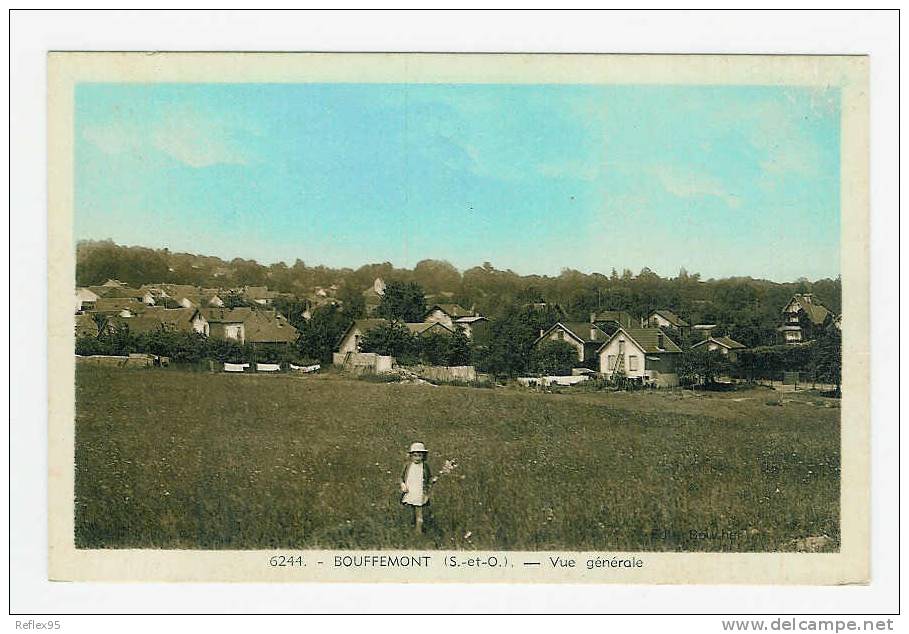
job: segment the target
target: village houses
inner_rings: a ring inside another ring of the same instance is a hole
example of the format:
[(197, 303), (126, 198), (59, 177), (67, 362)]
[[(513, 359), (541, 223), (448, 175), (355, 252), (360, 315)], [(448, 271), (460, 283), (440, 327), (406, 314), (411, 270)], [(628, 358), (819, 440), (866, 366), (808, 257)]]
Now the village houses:
[(488, 319), (472, 310), (467, 310), (457, 304), (433, 304), (427, 311), (423, 320), (428, 323), (440, 323), (450, 330), (461, 329), (468, 338), (474, 338), (476, 334), (484, 332), (488, 325)]
[(705, 349), (711, 352), (718, 351), (732, 361), (736, 360), (738, 351), (745, 349), (746, 346), (734, 340), (727, 336), (719, 336), (715, 337), (711, 336), (706, 339), (698, 342), (692, 345), (692, 349)]
[(610, 337), (594, 323), (580, 322), (558, 322), (549, 328), (541, 331), (539, 336), (532, 346), (536, 347), (544, 341), (563, 341), (573, 346), (576, 350), (579, 364), (592, 359), (596, 356), (596, 350)]
[(678, 375), (676, 369), (676, 362), (681, 350), (671, 338), (659, 328), (619, 328), (597, 351), (600, 373), (607, 377), (622, 376), (651, 383), (659, 387), (673, 387), (678, 385)]
[(666, 328), (674, 331), (683, 339), (687, 338), (690, 331), (690, 324), (672, 311), (667, 309), (659, 309), (651, 311), (646, 320), (647, 325), (652, 328)]
[(795, 294), (782, 311), (782, 323), (778, 330), (784, 343), (791, 344), (797, 344), (813, 339), (818, 331), (835, 321), (834, 316), (827, 308), (815, 300), (813, 294), (809, 293)]

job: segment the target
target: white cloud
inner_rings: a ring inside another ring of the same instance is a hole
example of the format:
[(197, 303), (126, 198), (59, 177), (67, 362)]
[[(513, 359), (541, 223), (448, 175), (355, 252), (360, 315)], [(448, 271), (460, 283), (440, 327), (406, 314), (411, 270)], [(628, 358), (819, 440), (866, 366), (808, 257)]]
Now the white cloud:
[(717, 178), (709, 174), (702, 173), (686, 168), (664, 165), (658, 165), (651, 168), (654, 174), (668, 193), (680, 198), (690, 198), (715, 197), (721, 200), (731, 207), (736, 208), (741, 205), (741, 199), (727, 190)]
[(171, 115), (159, 124), (150, 135), (154, 147), (181, 162), (192, 167), (199, 168), (219, 164), (244, 164), (248, 162), (247, 157), (237, 143), (232, 141), (226, 128), (215, 123), (197, 118)]
[(102, 124), (88, 125), (81, 130), (83, 138), (106, 154), (122, 156), (126, 155), (143, 161), (153, 149), (185, 165), (195, 168), (200, 168), (221, 164), (248, 164), (250, 155), (234, 137), (236, 131), (222, 122), (207, 118), (188, 110), (168, 112), (155, 121), (142, 121), (123, 119), (115, 119)]

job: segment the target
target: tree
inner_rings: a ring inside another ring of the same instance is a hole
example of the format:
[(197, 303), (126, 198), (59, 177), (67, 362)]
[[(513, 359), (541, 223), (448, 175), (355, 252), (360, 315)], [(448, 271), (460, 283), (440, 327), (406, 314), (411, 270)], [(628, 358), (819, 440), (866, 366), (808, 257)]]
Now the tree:
[(461, 283), (461, 274), (453, 265), (446, 261), (426, 259), (417, 263), (413, 270), (413, 278), (415, 282), (425, 289), (432, 293), (437, 293), (443, 291), (453, 291), (459, 288)]
[(534, 347), (531, 359), (531, 366), (534, 372), (543, 375), (570, 375), (573, 367), (578, 363), (578, 353), (576, 348), (566, 341), (550, 341), (541, 342)]
[(522, 310), (512, 307), (490, 324), (488, 346), (478, 350), (476, 362), (482, 371), (502, 376), (517, 376), (529, 370), (531, 348), (539, 333), (539, 329), (534, 322), (536, 316), (533, 310)]
[(304, 358), (318, 360), (322, 363), (330, 363), (332, 359), (332, 353), (336, 348), (341, 337), (351, 322), (335, 305), (326, 305), (317, 308), (313, 311), (311, 319), (301, 324), (300, 334), (297, 341), (297, 347)]
[(342, 311), (348, 319), (353, 320), (365, 317), (366, 313), (366, 308), (365, 299), (361, 291), (350, 284), (345, 284), (340, 289), (338, 293), (338, 298), (342, 305)]
[(471, 356), (471, 343), (464, 331), (458, 328), (453, 334), (447, 337), (448, 344), (447, 355), (447, 365), (454, 366), (460, 366), (469, 364)]
[(394, 321), (378, 325), (364, 334), (360, 342), (360, 351), (393, 356), (402, 364), (408, 364), (415, 361), (419, 353), (419, 348), (415, 337), (402, 322)]
[(841, 396), (841, 377), (842, 367), (841, 332), (836, 326), (831, 325), (820, 332), (812, 347), (812, 360), (814, 367), (816, 380), (832, 383), (836, 386), (835, 391), (837, 396)]
[(274, 299), (272, 304), (275, 310), (286, 318), (291, 325), (300, 330), (304, 327), (307, 321), (304, 316), (308, 303), (297, 299), (279, 297)]
[(396, 281), (391, 281), (386, 284), (385, 294), (375, 312), (378, 317), (405, 322), (421, 322), (426, 309), (425, 298), (423, 290), (418, 284), (412, 282), (408, 283)]
[(428, 365), (448, 365), (449, 359), (450, 334), (435, 330), (422, 335), (417, 339), (420, 358), (422, 362)]
[(718, 350), (710, 351), (704, 346), (697, 348), (683, 350), (677, 362), (676, 370), (681, 383), (690, 385), (699, 384), (706, 386), (712, 385), (718, 376), (729, 374), (732, 366), (727, 357)]

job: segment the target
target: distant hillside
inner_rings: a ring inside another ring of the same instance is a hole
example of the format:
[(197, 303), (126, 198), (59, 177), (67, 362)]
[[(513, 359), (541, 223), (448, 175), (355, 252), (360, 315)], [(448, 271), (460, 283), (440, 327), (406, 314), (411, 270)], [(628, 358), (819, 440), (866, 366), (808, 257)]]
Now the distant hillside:
[(805, 280), (783, 283), (749, 278), (701, 279), (699, 274), (682, 271), (674, 278), (663, 278), (646, 268), (635, 274), (630, 271), (587, 274), (567, 268), (558, 276), (520, 275), (510, 270), (498, 270), (488, 262), (461, 272), (446, 261), (422, 260), (412, 269), (395, 268), (391, 263), (365, 264), (356, 269), (312, 266), (299, 259), (290, 266), (282, 262), (266, 266), (240, 257), (227, 261), (218, 257), (115, 244), (110, 241), (83, 241), (77, 245), (76, 284), (82, 286), (102, 283), (108, 279), (117, 279), (129, 284), (174, 283), (213, 287), (266, 286), (270, 289), (305, 296), (315, 288), (335, 285), (350, 292), (367, 289), (375, 279), (412, 281), (421, 285), (429, 298), (473, 308), (492, 318), (516, 305), (540, 302), (559, 304), (569, 319), (587, 319), (593, 310), (625, 310), (640, 318), (657, 308), (669, 308), (691, 323), (714, 323), (726, 328), (730, 335), (748, 345), (762, 345), (779, 322), (781, 310), (794, 293), (810, 292), (835, 315), (841, 311), (841, 280)]

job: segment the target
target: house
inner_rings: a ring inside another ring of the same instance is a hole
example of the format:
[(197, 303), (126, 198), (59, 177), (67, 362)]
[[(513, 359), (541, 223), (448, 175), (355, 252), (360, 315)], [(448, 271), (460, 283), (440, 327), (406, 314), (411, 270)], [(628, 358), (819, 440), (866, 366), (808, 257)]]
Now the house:
[(300, 332), (281, 314), (270, 310), (254, 310), (244, 323), (246, 343), (257, 345), (269, 345), (275, 347), (285, 347), (296, 342)]
[(116, 287), (111, 289), (103, 296), (108, 299), (133, 299), (146, 305), (155, 305), (155, 297), (150, 291), (141, 289), (136, 289), (128, 287)]
[(783, 317), (781, 326), (777, 329), (784, 343), (797, 344), (813, 339), (816, 332), (822, 329), (834, 320), (834, 315), (824, 306), (815, 300), (812, 293), (794, 294), (781, 313)]
[(344, 332), (340, 338), (338, 344), (338, 352), (343, 354), (350, 353), (356, 353), (360, 351), (360, 343), (364, 335), (375, 327), (388, 323), (387, 319), (357, 319)]
[(614, 333), (618, 328), (629, 328), (637, 326), (640, 323), (626, 311), (618, 310), (608, 310), (591, 313), (590, 321), (595, 324), (606, 333), (610, 335)]
[(459, 318), (475, 316), (473, 312), (465, 309), (457, 304), (446, 303), (448, 304), (435, 304), (428, 309), (424, 316), (424, 322), (430, 323), (435, 322), (442, 323), (449, 329), (453, 329), (455, 320)]
[(700, 336), (701, 339), (705, 340), (710, 338), (713, 330), (717, 328), (717, 324), (696, 324), (692, 326), (692, 332)]
[(246, 286), (242, 293), (246, 299), (261, 305), (270, 305), (273, 301), (276, 295), (275, 291), (269, 291), (266, 286)]
[(713, 337), (711, 336), (706, 339), (698, 342), (692, 345), (692, 349), (706, 346), (707, 351), (718, 351), (722, 354), (728, 356), (731, 361), (735, 361), (738, 351), (746, 348), (746, 346), (734, 340), (727, 336), (723, 336)]
[(403, 323), (413, 335), (424, 335), (429, 333), (438, 332), (445, 334), (451, 334), (454, 332), (452, 327), (449, 327), (440, 322), (417, 322), (413, 323)]
[(223, 300), (219, 295), (219, 289), (202, 289), (200, 296), (200, 304), (204, 307), (224, 307), (225, 304)]
[(665, 328), (673, 330), (679, 334), (682, 338), (686, 338), (690, 331), (690, 324), (668, 309), (658, 309), (651, 312), (646, 321), (648, 327), (653, 328)]
[(475, 339), (484, 337), (488, 331), (489, 321), (487, 318), (480, 315), (467, 316), (461, 317), (454, 320), (454, 325), (462, 330), (468, 339)]
[(597, 351), (600, 373), (607, 376), (621, 375), (653, 384), (662, 387), (673, 387), (678, 385), (678, 375), (676, 371), (676, 361), (681, 350), (672, 339), (659, 328), (619, 328)]
[(208, 324), (208, 335), (215, 339), (232, 340), (242, 344), (246, 342), (246, 323), (250, 318), (253, 311), (250, 307), (240, 307), (232, 309), (220, 308), (201, 308), (197, 310)]
[[(371, 330), (379, 326), (391, 323), (389, 320), (377, 318), (356, 319), (340, 337), (338, 345), (338, 353), (343, 354), (360, 352), (360, 347), (363, 336)], [(453, 330), (437, 322), (419, 322), (415, 323), (402, 323), (413, 335), (424, 335), (435, 332), (451, 334)]]
[(118, 298), (100, 297), (95, 302), (93, 312), (102, 313), (110, 315), (117, 315), (126, 318), (133, 317), (146, 311), (149, 307), (143, 303), (131, 298)]
[(579, 362), (583, 362), (594, 358), (597, 350), (610, 336), (593, 323), (575, 322), (558, 322), (548, 329), (540, 331), (540, 335), (533, 344), (534, 347), (545, 341), (565, 341), (576, 348)]
[(367, 314), (372, 314), (378, 307), (380, 305), (386, 289), (386, 284), (381, 277), (377, 277), (374, 281), (372, 286), (364, 290), (362, 294), (366, 308)]
[(184, 332), (195, 332), (209, 336), (210, 327), (207, 321), (200, 311), (194, 308), (179, 308), (177, 309), (161, 309), (147, 312), (146, 314), (158, 319), (162, 325), (162, 329)]
[(204, 333), (215, 339), (233, 340), (241, 344), (269, 344), (279, 346), (285, 346), (293, 343), (297, 340), (299, 333), (287, 320), (283, 315), (272, 310), (255, 310), (249, 307), (231, 308), (202, 308), (197, 310), (193, 322), (193, 328), (198, 332), (200, 327), (205, 329)]
[(94, 309), (95, 303), (99, 298), (99, 295), (90, 289), (85, 287), (77, 287), (75, 290), (75, 311), (80, 312)]

